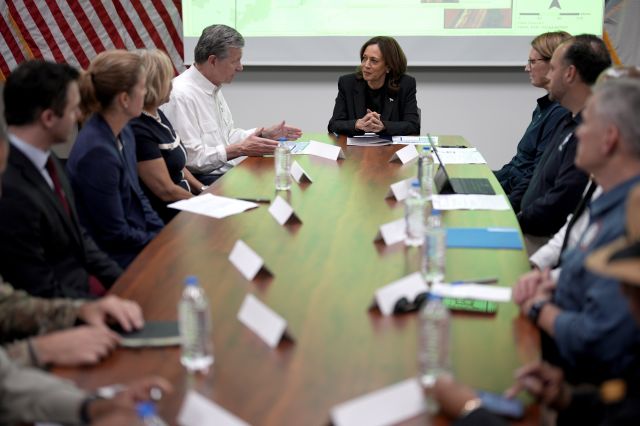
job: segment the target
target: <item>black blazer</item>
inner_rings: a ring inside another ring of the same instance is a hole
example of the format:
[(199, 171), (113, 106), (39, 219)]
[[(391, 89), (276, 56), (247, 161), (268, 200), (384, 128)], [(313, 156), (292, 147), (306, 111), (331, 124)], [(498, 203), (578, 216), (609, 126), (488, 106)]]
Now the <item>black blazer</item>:
[(52, 153), (60, 182), (71, 210), (71, 218), (66, 212), (60, 201), (31, 161), (20, 151), (11, 145), (7, 168), (2, 180), (2, 191), (0, 199), (0, 274), (15, 287), (40, 297), (58, 297), (81, 298), (90, 297), (88, 280), (90, 274), (96, 276), (107, 288), (123, 273), (121, 268), (97, 247), (94, 242), (79, 225), (71, 187), (57, 157)]
[[(418, 111), (416, 96), (416, 82), (414, 78), (405, 74), (399, 79), (399, 90), (395, 96), (386, 98), (383, 111), (379, 112), (385, 126), (384, 135), (420, 135), (420, 119)], [(356, 79), (356, 73), (340, 76), (338, 83), (339, 91), (335, 101), (333, 115), (328, 124), (328, 130), (335, 133), (349, 135), (362, 134), (363, 132), (355, 129), (355, 122), (366, 114), (366, 81), (362, 79)]]

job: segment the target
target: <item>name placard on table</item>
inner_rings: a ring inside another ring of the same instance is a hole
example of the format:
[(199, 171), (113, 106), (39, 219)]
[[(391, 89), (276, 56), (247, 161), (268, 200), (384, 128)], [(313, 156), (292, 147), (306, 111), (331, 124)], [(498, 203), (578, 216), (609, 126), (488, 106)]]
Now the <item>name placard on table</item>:
[(415, 299), (417, 295), (428, 291), (427, 285), (419, 272), (416, 272), (378, 289), (375, 293), (374, 300), (375, 304), (380, 310), (383, 315), (388, 316), (393, 313), (395, 304), (404, 297), (411, 301)]
[(230, 261), (247, 280), (253, 280), (258, 273), (262, 271), (270, 275), (272, 275), (270, 271), (264, 266), (264, 262), (262, 258), (245, 243), (241, 240), (237, 240), (229, 256)]
[(298, 216), (295, 213), (291, 205), (286, 202), (282, 197), (276, 196), (268, 210), (269, 212), (280, 225), (284, 225), (287, 223), (302, 222)]
[(282, 317), (251, 294), (247, 294), (242, 304), (237, 316), (238, 320), (246, 326), (262, 339), (269, 347), (275, 348), (285, 335), (291, 339), (291, 337), (286, 333), (287, 329), (287, 321)]
[(393, 154), (389, 160), (389, 162), (399, 161), (403, 164), (405, 164), (417, 158), (418, 158), (419, 154), (415, 146), (416, 145), (408, 145), (403, 148), (397, 151)]

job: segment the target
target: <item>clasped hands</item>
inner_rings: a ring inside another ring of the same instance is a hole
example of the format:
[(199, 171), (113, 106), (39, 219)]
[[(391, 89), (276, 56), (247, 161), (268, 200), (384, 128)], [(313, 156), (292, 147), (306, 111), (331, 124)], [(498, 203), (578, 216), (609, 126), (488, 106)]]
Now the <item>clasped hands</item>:
[(379, 133), (385, 129), (385, 126), (381, 120), (380, 114), (374, 111), (367, 109), (367, 112), (365, 116), (357, 120), (356, 119), (355, 128), (364, 132)]

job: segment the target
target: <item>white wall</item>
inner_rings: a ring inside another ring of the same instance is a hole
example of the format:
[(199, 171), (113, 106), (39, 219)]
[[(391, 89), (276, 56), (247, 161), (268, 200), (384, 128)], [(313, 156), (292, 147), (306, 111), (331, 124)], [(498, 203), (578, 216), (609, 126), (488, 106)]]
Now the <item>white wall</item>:
[[(422, 134), (460, 134), (482, 151), (491, 167), (495, 169), (510, 159), (515, 152), (516, 145), (530, 120), (536, 98), (545, 94), (542, 90), (533, 88), (529, 83), (528, 75), (520, 68), (423, 68), (409, 71), (418, 81), (418, 104), (422, 111)], [(236, 126), (246, 128), (269, 125), (284, 119), (308, 132), (324, 132), (332, 111), (337, 90), (337, 77), (353, 70), (348, 68), (259, 68), (251, 67), (236, 76), (233, 83), (222, 88), (233, 115)]]

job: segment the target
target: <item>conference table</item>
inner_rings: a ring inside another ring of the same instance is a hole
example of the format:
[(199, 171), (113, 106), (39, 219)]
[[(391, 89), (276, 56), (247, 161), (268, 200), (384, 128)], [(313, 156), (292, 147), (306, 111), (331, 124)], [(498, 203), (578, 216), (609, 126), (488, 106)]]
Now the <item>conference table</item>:
[[(371, 306), (376, 289), (419, 270), (420, 250), (401, 243), (389, 246), (373, 241), (381, 224), (403, 217), (404, 204), (386, 196), (391, 184), (416, 174), (416, 161), (404, 165), (387, 161), (400, 146), (368, 147), (346, 146), (346, 139), (324, 134), (304, 134), (302, 140), (310, 139), (342, 146), (346, 159), (335, 161), (307, 155), (293, 156), (314, 181), (306, 184), (293, 183), (290, 191), (278, 193), (290, 203), (302, 223), (280, 226), (267, 210), (269, 204), (219, 220), (182, 211), (141, 253), (109, 292), (139, 302), (147, 320), (175, 320), (185, 277), (196, 274), (208, 297), (212, 314), (215, 362), (209, 374), (188, 374), (179, 362), (180, 348), (119, 349), (97, 366), (72, 369), (56, 368), (55, 372), (89, 389), (155, 374), (167, 378), (175, 390), (160, 403), (160, 414), (173, 425), (187, 389), (193, 389), (253, 425), (329, 425), (331, 407), (417, 375), (417, 313), (385, 316)], [(512, 384), (514, 369), (539, 357), (539, 336), (537, 330), (521, 316), (513, 303), (500, 303), (496, 314), (452, 313), (451, 348), (453, 371), (457, 379), (476, 388), (501, 393)], [(499, 286), (512, 286), (529, 267), (525, 250), (448, 249), (446, 255), (446, 281), (497, 277)], [(275, 198), (273, 158), (248, 158), (213, 184), (209, 192), (230, 197)], [(245, 296), (251, 293), (285, 319), (290, 336), (273, 350), (236, 318)], [(446, 226), (519, 227), (513, 210), (499, 211), (447, 211), (442, 215)], [(228, 261), (229, 252), (240, 238), (261, 256), (272, 275), (260, 274), (250, 282)], [(498, 194), (503, 192), (486, 164), (446, 166), (452, 177), (487, 177)], [(425, 415), (407, 420), (403, 425), (448, 424), (444, 417), (429, 418)], [(440, 135), (440, 145), (467, 145), (463, 137)], [(535, 424), (539, 415), (533, 405), (519, 424)]]

